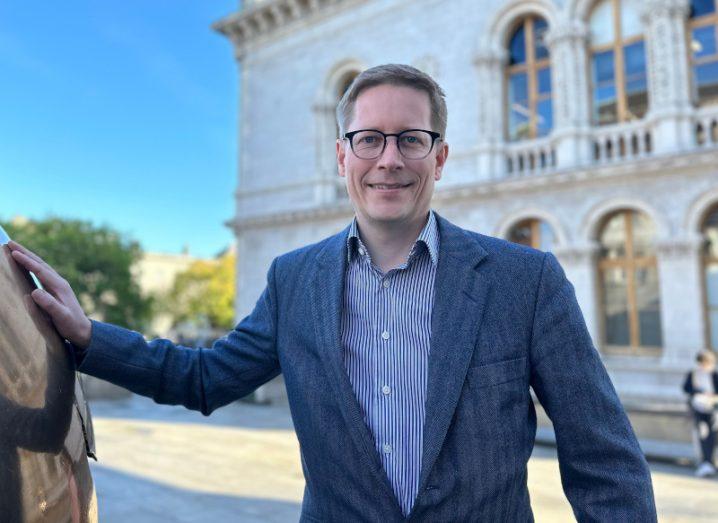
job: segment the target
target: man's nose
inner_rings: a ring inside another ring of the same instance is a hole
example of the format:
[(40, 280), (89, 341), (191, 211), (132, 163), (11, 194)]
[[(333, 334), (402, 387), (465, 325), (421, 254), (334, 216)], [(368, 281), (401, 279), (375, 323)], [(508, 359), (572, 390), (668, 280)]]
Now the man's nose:
[(386, 138), (386, 145), (378, 160), (378, 167), (390, 170), (395, 170), (400, 168), (404, 165), (403, 161), (404, 159), (399, 150), (398, 145), (398, 137), (391, 136)]

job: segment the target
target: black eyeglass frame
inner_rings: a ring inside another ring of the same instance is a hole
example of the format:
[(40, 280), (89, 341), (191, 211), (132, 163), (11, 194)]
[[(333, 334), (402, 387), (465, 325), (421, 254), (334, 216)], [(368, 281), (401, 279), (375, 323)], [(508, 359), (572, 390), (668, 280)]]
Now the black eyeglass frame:
[[(388, 142), (387, 138), (392, 136), (397, 138), (397, 147), (401, 155), (405, 158), (413, 160), (420, 160), (428, 157), (437, 141), (441, 139), (441, 134), (437, 132), (424, 129), (407, 129), (397, 133), (385, 133), (376, 129), (361, 129), (349, 132), (344, 134), (343, 138), (348, 140), (351, 148), (354, 155), (361, 159), (371, 160), (379, 158), (385, 150)], [(408, 158), (403, 152), (400, 145), (399, 138), (402, 134), (419, 131), (427, 133), (432, 139), (431, 145), (424, 156), (416, 158)], [(354, 151), (354, 146), (352, 138), (357, 134), (363, 132), (370, 132), (368, 131), (377, 133), (383, 135), (383, 146), (380, 152), (375, 157), (369, 158), (363, 158)]]

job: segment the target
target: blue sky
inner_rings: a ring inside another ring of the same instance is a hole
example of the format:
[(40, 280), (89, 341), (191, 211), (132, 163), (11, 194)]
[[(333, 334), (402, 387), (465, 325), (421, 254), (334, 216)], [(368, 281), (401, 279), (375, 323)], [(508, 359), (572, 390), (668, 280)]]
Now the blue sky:
[(238, 0), (151, 0), (34, 2), (3, 0), (0, 7), (0, 219), (21, 215), (38, 219), (50, 214), (110, 225), (140, 242), (146, 251), (179, 252), (186, 243), (193, 255), (212, 256), (232, 241), (232, 233), (222, 224), (232, 216), (237, 162), (237, 68), (229, 41), (209, 28), (211, 23), (237, 9)]

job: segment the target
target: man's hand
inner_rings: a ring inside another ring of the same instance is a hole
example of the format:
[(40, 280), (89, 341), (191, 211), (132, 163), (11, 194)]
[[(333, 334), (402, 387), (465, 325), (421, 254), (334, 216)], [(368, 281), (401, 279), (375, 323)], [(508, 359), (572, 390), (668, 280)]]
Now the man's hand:
[(9, 241), (8, 246), (15, 261), (28, 270), (33, 272), (44, 288), (32, 291), (31, 295), (35, 303), (49, 315), (59, 333), (66, 339), (80, 348), (87, 348), (90, 342), (91, 334), (91, 323), (83, 311), (69, 283), (37, 255), (31, 251), (14, 241)]

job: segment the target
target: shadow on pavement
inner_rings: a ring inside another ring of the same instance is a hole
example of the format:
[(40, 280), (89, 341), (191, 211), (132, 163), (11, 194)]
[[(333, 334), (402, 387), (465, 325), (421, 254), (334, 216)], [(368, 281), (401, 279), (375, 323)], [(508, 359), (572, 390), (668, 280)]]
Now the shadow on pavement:
[(151, 399), (135, 395), (131, 397), (113, 400), (93, 400), (89, 402), (93, 417), (99, 417), (148, 420), (182, 423), (194, 423), (211, 426), (265, 430), (281, 430), (294, 431), (292, 420), (287, 406), (259, 405), (248, 403), (233, 403), (219, 409), (207, 417), (198, 412), (189, 410), (182, 406), (159, 405)]
[(93, 463), (91, 466), (97, 494), (99, 511), (99, 520), (105, 523), (164, 523), (169, 521), (181, 523), (195, 523), (229, 521), (238, 521), (249, 523), (298, 521), (301, 509), (301, 504), (286, 501), (257, 498), (222, 495), (196, 491), (165, 485), (139, 476), (118, 471)]

